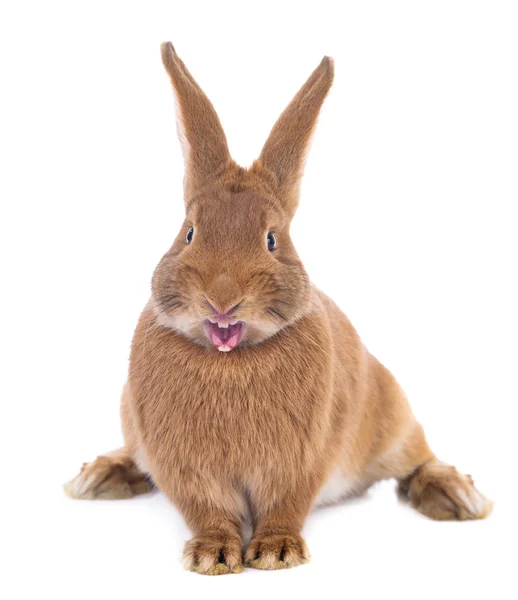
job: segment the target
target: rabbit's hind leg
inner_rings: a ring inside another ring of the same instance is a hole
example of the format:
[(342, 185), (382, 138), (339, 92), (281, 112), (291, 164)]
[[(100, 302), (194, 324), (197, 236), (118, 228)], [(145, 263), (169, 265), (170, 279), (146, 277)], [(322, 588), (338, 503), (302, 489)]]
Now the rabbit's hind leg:
[(125, 447), (100, 456), (90, 463), (84, 463), (79, 474), (63, 486), (67, 495), (76, 499), (123, 499), (150, 492), (154, 486), (148, 475), (142, 472), (129, 452)]
[(399, 490), (401, 495), (409, 499), (412, 505), (421, 513), (433, 519), (440, 520), (466, 520), (485, 519), (492, 511), (493, 503), (482, 494), (475, 486), (471, 476), (462, 474), (453, 466), (435, 460), (421, 465), (408, 477), (399, 481)]
[(410, 501), (411, 505), (427, 517), (438, 520), (464, 520), (483, 519), (491, 513), (493, 504), (475, 486), (471, 476), (462, 474), (454, 467), (438, 460), (428, 447), (422, 428), (418, 423), (414, 423), (409, 435), (391, 450), (378, 458), (373, 466), (379, 478), (395, 477), (399, 482), (398, 489), (401, 497)]

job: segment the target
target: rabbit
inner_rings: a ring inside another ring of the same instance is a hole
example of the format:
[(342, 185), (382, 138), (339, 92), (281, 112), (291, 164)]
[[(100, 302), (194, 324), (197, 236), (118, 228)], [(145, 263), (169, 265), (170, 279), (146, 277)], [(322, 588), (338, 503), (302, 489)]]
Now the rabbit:
[[(334, 62), (325, 56), (276, 122), (257, 160), (248, 168), (239, 167), (231, 158), (222, 126), (212, 105), (169, 42), (161, 45), (162, 61), (171, 80), (176, 101), (177, 127), (185, 162), (184, 192), (186, 217), (175, 240), (154, 271), (151, 298), (141, 314), (132, 343), (128, 379), (122, 394), (121, 417), (125, 446), (83, 465), (80, 473), (64, 487), (72, 498), (127, 498), (159, 488), (182, 513), (194, 536), (184, 545), (183, 562), (186, 569), (208, 575), (242, 572), (245, 567), (270, 570), (306, 564), (311, 556), (300, 532), (311, 509), (364, 491), (375, 482), (390, 478), (397, 480), (399, 493), (423, 514), (434, 519), (468, 520), (488, 517), (493, 503), (476, 489), (471, 477), (438, 460), (428, 445), (421, 425), (416, 421), (406, 396), (390, 372), (368, 352), (351, 323), (335, 303), (311, 284), (290, 239), (289, 227), (299, 201), (299, 188), (308, 146), (321, 108), (334, 80)], [(242, 524), (248, 518), (252, 525), (252, 538), (244, 550)]]

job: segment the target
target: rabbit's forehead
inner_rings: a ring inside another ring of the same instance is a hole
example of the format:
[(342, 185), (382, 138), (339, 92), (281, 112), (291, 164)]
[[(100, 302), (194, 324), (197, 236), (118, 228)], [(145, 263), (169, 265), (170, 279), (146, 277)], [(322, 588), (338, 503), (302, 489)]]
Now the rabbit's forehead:
[(191, 219), (200, 227), (218, 230), (226, 230), (236, 228), (248, 230), (261, 230), (276, 224), (280, 226), (284, 220), (284, 216), (279, 208), (269, 199), (261, 195), (250, 193), (231, 193), (222, 195), (213, 195), (198, 199), (192, 208)]

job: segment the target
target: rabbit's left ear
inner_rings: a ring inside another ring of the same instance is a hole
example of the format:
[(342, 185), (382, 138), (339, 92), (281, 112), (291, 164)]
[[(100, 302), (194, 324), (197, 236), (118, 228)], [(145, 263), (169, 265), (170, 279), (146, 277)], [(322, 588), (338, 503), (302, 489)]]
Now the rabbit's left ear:
[(314, 130), (321, 107), (333, 82), (334, 72), (333, 60), (326, 56), (292, 100), (276, 122), (264, 146), (259, 159), (254, 166), (258, 170), (265, 166), (274, 176), (279, 196), (288, 214), (293, 215), (298, 204), (299, 194), (299, 185), (303, 172), (305, 160), (312, 134)]
[(178, 56), (171, 42), (164, 42), (161, 46), (162, 61), (170, 77), (176, 97), (177, 129), (185, 161), (185, 175), (184, 184), (186, 201), (194, 193), (212, 180), (220, 176), (231, 160), (225, 135), (219, 119), (213, 106)]

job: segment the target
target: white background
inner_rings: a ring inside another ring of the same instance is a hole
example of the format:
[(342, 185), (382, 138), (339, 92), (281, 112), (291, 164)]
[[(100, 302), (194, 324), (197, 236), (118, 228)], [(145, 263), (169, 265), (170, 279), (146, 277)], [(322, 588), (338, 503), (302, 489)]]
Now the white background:
[[(3, 2), (0, 9), (1, 327), (2, 561), (1, 595), (6, 598), (120, 598), (291, 597), (516, 598), (516, 432), (517, 376), (516, 206), (518, 198), (518, 8), (515, 2), (440, 1), (430, 2), (189, 2)], [(313, 281), (333, 297), (350, 317), (371, 351), (394, 372), (404, 387), (437, 455), (473, 475), (480, 488), (497, 503), (487, 522), (436, 524), (397, 502), (391, 482), (370, 490), (367, 498), (320, 510), (309, 517), (304, 533), (314, 560), (309, 565), (284, 572), (254, 572), (212, 579), (182, 571), (179, 559), (188, 531), (179, 513), (160, 495), (120, 502), (75, 502), (65, 497), (60, 485), (76, 473), (82, 462), (121, 444), (118, 408), (133, 328), (147, 298), (152, 270), (175, 236), (182, 219), (182, 159), (175, 133), (173, 95), (159, 57), (159, 43), (170, 40), (218, 109), (234, 157), (245, 166), (255, 158), (276, 118), (325, 53), (336, 58), (336, 82), (324, 108), (307, 166), (300, 209), (293, 224), (293, 239)]]

